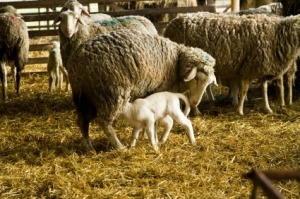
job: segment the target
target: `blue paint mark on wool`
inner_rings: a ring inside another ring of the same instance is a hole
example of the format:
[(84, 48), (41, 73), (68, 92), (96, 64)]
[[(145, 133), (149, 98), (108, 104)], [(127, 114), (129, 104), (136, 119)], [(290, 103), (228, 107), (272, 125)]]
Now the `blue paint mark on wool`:
[(137, 21), (137, 19), (130, 16), (126, 16), (128, 17), (117, 18), (112, 20), (105, 20), (97, 21), (97, 23), (103, 26), (109, 26), (113, 28), (115, 28), (117, 26), (117, 22), (121, 23), (122, 25), (126, 25), (129, 21), (134, 22), (137, 24), (138, 23), (140, 23), (138, 19)]

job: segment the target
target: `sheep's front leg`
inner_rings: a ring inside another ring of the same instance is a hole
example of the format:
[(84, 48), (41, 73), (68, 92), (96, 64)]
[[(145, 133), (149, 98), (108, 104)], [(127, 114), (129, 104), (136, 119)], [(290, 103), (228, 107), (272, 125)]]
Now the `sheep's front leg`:
[(121, 143), (116, 134), (115, 129), (111, 126), (113, 125), (109, 124), (104, 126), (104, 132), (115, 149), (125, 149), (125, 146)]
[(237, 110), (239, 114), (240, 115), (244, 115), (243, 111), (245, 98), (246, 98), (249, 87), (250, 81), (248, 80), (241, 80), (240, 82), (240, 86), (241, 90), (240, 92), (241, 96), (239, 100), (239, 104), (238, 105)]
[[(273, 113), (272, 109), (270, 107), (269, 103), (267, 89), (268, 91), (268, 83), (267, 81), (263, 81), (262, 84), (262, 90), (264, 102), (266, 111), (269, 113)], [(283, 89), (283, 84), (282, 87)], [(280, 95), (282, 95), (281, 93)]]
[(284, 88), (283, 75), (282, 75), (278, 78), (277, 83), (278, 88), (279, 92), (280, 104), (281, 107), (285, 106), (284, 92)]

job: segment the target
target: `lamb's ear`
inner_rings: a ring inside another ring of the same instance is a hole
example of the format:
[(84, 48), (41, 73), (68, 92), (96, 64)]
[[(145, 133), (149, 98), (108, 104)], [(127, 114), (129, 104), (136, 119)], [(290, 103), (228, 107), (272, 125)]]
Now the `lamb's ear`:
[(194, 77), (195, 79), (195, 77), (197, 73), (197, 67), (193, 67), (189, 72), (185, 78), (184, 79), (185, 82), (191, 81)]
[(54, 19), (53, 24), (53, 25), (59, 23), (62, 19), (60, 15), (59, 15)]

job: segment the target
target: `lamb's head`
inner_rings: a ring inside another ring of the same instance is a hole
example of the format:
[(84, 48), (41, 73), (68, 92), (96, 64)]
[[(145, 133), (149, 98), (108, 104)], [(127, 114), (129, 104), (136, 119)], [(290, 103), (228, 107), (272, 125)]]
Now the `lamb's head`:
[(43, 50), (48, 50), (50, 52), (55, 49), (58, 50), (60, 50), (60, 42), (55, 40), (54, 40), (52, 41), (51, 42), (51, 43), (45, 46), (44, 46)]
[(60, 31), (63, 33), (66, 38), (71, 38), (77, 31), (78, 25), (76, 24), (80, 23), (85, 25), (85, 23), (80, 14), (77, 13), (73, 11), (68, 10), (63, 12), (62, 12), (55, 18), (54, 23), (55, 24), (56, 24), (60, 22), (59, 27)]
[(207, 53), (202, 50), (198, 48), (187, 47), (183, 46), (181, 52), (179, 56), (179, 60), (180, 74), (183, 75), (182, 78), (185, 83), (184, 90), (186, 90), (191, 106), (194, 107), (198, 106), (206, 89), (208, 85), (213, 84), (217, 85), (216, 78), (214, 72), (215, 59)]
[(60, 12), (63, 12), (68, 10), (73, 11), (78, 14), (83, 15), (90, 16), (90, 15), (87, 9), (80, 3), (76, 0), (68, 0), (64, 5), (61, 10)]

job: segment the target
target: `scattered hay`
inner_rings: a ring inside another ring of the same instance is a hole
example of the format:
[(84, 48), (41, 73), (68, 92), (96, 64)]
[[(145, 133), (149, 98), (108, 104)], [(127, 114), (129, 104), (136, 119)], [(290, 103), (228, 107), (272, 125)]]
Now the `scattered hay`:
[[(123, 151), (117, 150), (112, 150), (106, 138), (96, 124), (92, 123), (90, 131), (92, 141), (97, 151), (97, 154), (86, 154), (83, 145), (81, 135), (75, 121), (76, 117), (71, 97), (71, 93), (59, 92), (48, 93), (48, 79), (44, 74), (27, 74), (22, 80), (21, 97), (16, 97), (13, 91), (13, 83), (9, 82), (9, 96), (10, 100), (6, 103), (0, 102), (0, 194), (1, 198), (215, 198), (249, 198), (252, 188), (251, 181), (245, 179), (241, 176), (255, 167), (260, 170), (279, 169), (292, 169), (299, 168), (300, 156), (300, 103), (297, 99), (294, 104), (282, 111), (275, 100), (271, 100), (271, 105), (274, 109), (275, 114), (267, 115), (259, 109), (262, 100), (246, 103), (245, 116), (238, 116), (229, 104), (225, 104), (221, 101), (213, 104), (205, 100), (200, 104), (201, 116), (192, 118), (196, 138), (198, 142), (197, 146), (191, 146), (182, 127), (175, 125), (166, 144), (160, 146), (160, 154), (155, 154), (148, 140), (140, 138), (135, 148)], [(275, 182), (276, 187), (288, 198), (299, 198), (300, 188), (299, 183), (294, 181)], [(123, 121), (117, 121), (116, 126), (119, 136), (124, 144), (129, 144), (132, 129)]]

